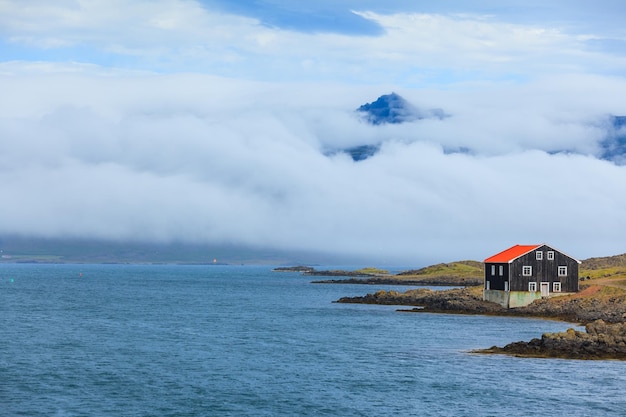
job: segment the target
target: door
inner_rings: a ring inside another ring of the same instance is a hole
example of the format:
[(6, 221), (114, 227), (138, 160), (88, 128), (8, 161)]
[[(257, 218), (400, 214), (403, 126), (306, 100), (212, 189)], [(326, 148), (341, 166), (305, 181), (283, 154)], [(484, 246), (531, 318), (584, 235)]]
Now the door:
[(541, 296), (544, 297), (548, 297), (549, 295), (549, 282), (541, 282)]

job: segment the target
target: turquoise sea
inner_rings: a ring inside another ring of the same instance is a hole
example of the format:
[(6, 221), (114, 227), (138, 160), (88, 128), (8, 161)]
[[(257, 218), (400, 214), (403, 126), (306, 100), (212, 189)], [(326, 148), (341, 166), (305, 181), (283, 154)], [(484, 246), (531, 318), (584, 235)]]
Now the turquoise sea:
[(613, 361), (593, 362), (477, 355), (468, 351), (540, 336), (543, 332), (562, 331), (573, 325), (564, 322), (496, 317), (402, 313), (389, 306), (337, 304), (334, 299), (393, 287), (315, 284), (296, 273), (276, 273), (269, 266), (72, 265), (1, 264), (0, 269), (0, 416), (539, 416), (626, 416), (626, 362)]

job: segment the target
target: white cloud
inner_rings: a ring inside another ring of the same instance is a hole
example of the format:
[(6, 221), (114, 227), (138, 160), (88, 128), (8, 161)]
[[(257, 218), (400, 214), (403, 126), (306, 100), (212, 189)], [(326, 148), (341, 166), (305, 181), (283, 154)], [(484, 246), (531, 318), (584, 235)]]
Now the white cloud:
[(71, 48), (63, 56), (72, 55), (76, 61), (91, 60), (105, 65), (122, 61), (126, 67), (170, 72), (199, 71), (228, 76), (278, 81), (293, 80), (336, 80), (365, 83), (385, 82), (415, 86), (428, 83), (443, 84), (457, 80), (493, 78), (520, 79), (544, 74), (567, 73), (620, 73), (626, 66), (624, 55), (590, 50), (588, 41), (602, 38), (592, 33), (568, 33), (565, 28), (505, 23), (491, 16), (403, 13), (383, 14), (366, 11), (354, 12), (379, 24), (385, 30), (379, 37), (353, 36), (324, 33), (303, 33), (266, 27), (254, 19), (216, 12), (190, 0), (165, 0), (48, 2), (31, 0), (24, 2), (0, 1), (0, 33), (10, 44), (61, 50)]
[[(376, 260), (411, 263), (426, 260), (478, 259), (513, 243), (549, 242), (580, 258), (621, 252), (626, 198), (619, 190), (626, 179), (626, 168), (585, 155), (550, 155), (540, 150), (567, 145), (584, 153), (598, 140), (598, 131), (588, 125), (589, 121), (618, 110), (615, 100), (602, 101), (610, 92), (625, 89), (621, 80), (601, 79), (582, 98), (572, 102), (587, 79), (578, 77), (560, 85), (549, 80), (528, 86), (492, 85), (482, 96), (467, 92), (406, 90), (403, 94), (417, 105), (442, 107), (453, 116), (442, 121), (426, 121), (396, 126), (368, 126), (355, 118), (352, 110), (381, 93), (369, 88), (323, 84), (286, 85), (245, 82), (200, 75), (157, 76), (46, 74), (0, 77), (0, 88), (16, 100), (0, 103), (0, 190), (3, 196), (0, 233), (15, 233), (155, 240), (179, 239), (200, 242), (223, 242), (368, 256)], [(321, 151), (330, 146), (342, 147), (385, 140), (379, 155), (357, 164), (345, 155), (326, 157)], [(474, 149), (476, 154), (445, 154), (442, 148), (463, 145)], [(546, 85), (552, 86), (551, 94), (541, 95)]]

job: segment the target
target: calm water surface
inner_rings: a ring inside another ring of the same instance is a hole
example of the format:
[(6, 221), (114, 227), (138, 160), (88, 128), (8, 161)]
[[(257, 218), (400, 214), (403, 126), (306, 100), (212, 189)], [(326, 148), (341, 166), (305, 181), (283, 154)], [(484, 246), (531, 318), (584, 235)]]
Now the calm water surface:
[(270, 267), (231, 266), (0, 265), (0, 416), (490, 416), (513, 415), (626, 416), (626, 363), (615, 361), (592, 362), (475, 355), (467, 351), (540, 336), (542, 332), (566, 330), (571, 324), (541, 320), (472, 316), (398, 313), (394, 307), (338, 304), (332, 302), (342, 296), (362, 294), (392, 287), (310, 284), (310, 279), (294, 273), (274, 273)]

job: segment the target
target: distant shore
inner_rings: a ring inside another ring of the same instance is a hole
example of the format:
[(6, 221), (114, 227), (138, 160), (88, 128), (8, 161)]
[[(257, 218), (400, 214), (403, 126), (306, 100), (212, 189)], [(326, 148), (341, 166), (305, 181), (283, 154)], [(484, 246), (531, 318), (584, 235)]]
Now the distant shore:
[(422, 273), (422, 270), (402, 272), (398, 274), (391, 274), (386, 271), (375, 268), (364, 268), (352, 271), (346, 270), (316, 270), (315, 268), (306, 266), (296, 266), (292, 267), (283, 267), (275, 268), (274, 271), (279, 272), (298, 272), (306, 276), (325, 277), (342, 277), (336, 278), (311, 281), (312, 283), (319, 284), (346, 284), (379, 285), (422, 286), (448, 286), (455, 287), (478, 286), (482, 285), (483, 281), (482, 277), (477, 275), (483, 272), (479, 270), (475, 271), (473, 276), (455, 275), (451, 273), (447, 274), (434, 274)]

